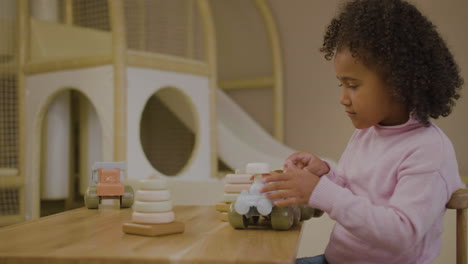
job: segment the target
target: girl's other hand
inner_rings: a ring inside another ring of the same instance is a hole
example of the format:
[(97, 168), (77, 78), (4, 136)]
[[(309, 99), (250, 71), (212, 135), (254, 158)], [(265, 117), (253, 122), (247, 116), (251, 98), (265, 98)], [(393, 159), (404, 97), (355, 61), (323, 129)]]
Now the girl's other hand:
[(291, 167), (295, 167), (307, 171), (320, 177), (321, 176), (329, 172), (330, 168), (328, 167), (327, 163), (322, 160), (313, 154), (306, 152), (299, 152), (295, 153), (288, 157), (284, 165), (285, 172), (288, 172)]
[(307, 204), (312, 193), (319, 181), (319, 177), (316, 175), (300, 168), (294, 165), (291, 165), (286, 173), (276, 173), (274, 172), (263, 178), (263, 183), (271, 183), (265, 185), (260, 191), (261, 193), (272, 192), (266, 194), (266, 197), (271, 200), (277, 200), (273, 202), (277, 206), (287, 206)]

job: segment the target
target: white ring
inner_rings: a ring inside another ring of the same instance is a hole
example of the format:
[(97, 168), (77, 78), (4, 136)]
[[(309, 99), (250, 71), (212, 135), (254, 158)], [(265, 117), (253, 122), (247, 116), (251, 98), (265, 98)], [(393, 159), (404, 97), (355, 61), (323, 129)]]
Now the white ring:
[(170, 223), (174, 221), (175, 217), (173, 210), (168, 212), (158, 213), (145, 213), (133, 212), (132, 217), (132, 221), (136, 223), (151, 224), (157, 224)]
[(158, 201), (154, 202), (136, 201), (133, 205), (133, 210), (137, 212), (148, 213), (154, 213), (171, 211), (173, 209), (172, 202), (173, 201)]
[(170, 199), (170, 191), (168, 190), (137, 190), (136, 194), (135, 195), (135, 200), (140, 201), (166, 201)]
[(136, 183), (137, 189), (146, 190), (163, 190), (168, 189), (167, 179), (139, 179)]

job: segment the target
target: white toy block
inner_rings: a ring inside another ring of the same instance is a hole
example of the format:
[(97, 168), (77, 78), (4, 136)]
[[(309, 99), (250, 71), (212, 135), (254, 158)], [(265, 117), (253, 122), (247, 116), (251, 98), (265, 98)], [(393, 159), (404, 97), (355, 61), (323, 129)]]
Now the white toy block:
[(270, 167), (268, 163), (248, 163), (246, 166), (246, 173), (249, 174), (261, 174), (270, 173)]

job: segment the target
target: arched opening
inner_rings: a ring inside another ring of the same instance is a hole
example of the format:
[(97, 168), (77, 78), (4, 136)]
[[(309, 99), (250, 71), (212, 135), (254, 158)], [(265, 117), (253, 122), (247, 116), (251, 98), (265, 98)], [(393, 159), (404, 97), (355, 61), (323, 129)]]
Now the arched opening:
[(170, 87), (166, 87), (159, 90), (152, 96), (148, 100), (143, 111), (140, 123), (140, 137), (143, 151), (151, 165), (159, 172), (167, 176), (174, 176), (180, 174), (189, 163), (196, 147), (198, 127), (198, 121), (195, 117), (195, 108), (187, 95), (177, 88)]
[(72, 89), (66, 89), (55, 94), (45, 110), (41, 128), (40, 159), (40, 177), (41, 181), (40, 192), (40, 217), (84, 206), (83, 195), (89, 183), (91, 168), (94, 162), (102, 160), (102, 128), (95, 108), (90, 101), (82, 92)]

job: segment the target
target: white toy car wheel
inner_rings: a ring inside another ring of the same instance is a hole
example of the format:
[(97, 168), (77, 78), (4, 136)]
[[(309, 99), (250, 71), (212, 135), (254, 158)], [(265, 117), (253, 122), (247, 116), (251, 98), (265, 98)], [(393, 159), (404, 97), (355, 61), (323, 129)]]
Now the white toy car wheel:
[(272, 202), (269, 200), (265, 198), (261, 198), (258, 202), (257, 206), (257, 210), (260, 214), (265, 216), (270, 214), (272, 210)]
[(244, 215), (248, 213), (250, 209), (250, 206), (247, 200), (245, 199), (237, 199), (237, 200), (234, 205), (234, 208), (237, 213), (241, 215)]

